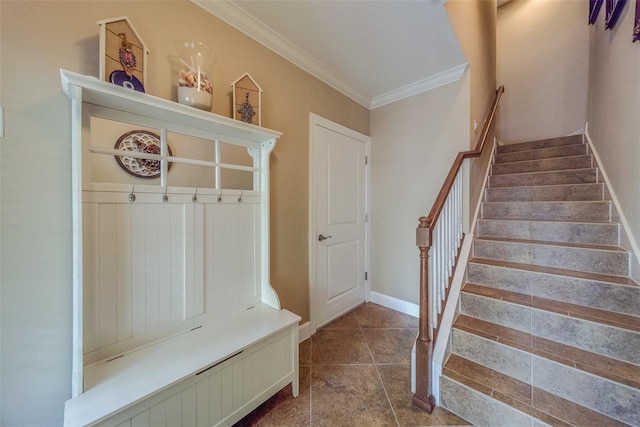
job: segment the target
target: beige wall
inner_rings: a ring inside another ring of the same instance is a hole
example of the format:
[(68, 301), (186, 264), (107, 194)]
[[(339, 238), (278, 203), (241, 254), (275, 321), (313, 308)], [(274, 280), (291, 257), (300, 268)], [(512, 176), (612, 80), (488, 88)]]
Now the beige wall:
[(467, 70), (461, 80), (419, 95), (372, 110), (371, 115), (372, 160), (371, 165), (372, 187), (371, 260), (370, 290), (416, 304), (419, 302), (419, 287), (418, 250), (415, 245), (415, 232), (419, 217), (428, 214), (453, 161), (459, 151), (467, 150), (470, 135), (467, 126), (469, 114), (469, 74)]
[(64, 401), (71, 395), (71, 280), (70, 103), (61, 90), (59, 67), (90, 75), (98, 75), (98, 20), (127, 15), (150, 49), (147, 93), (175, 100), (175, 81), (168, 57), (175, 53), (175, 41), (185, 38), (203, 39), (212, 45), (217, 57), (213, 80), (215, 113), (230, 116), (231, 101), (229, 84), (245, 72), (250, 72), (264, 90), (262, 125), (284, 132), (272, 156), (272, 282), (279, 293), (282, 305), (308, 320), (308, 114), (313, 112), (365, 134), (369, 132), (369, 111), (335, 91), (187, 1), (129, 1), (125, 2), (69, 1), (0, 1), (1, 26), (1, 105), (5, 107), (6, 137), (0, 141), (1, 219), (2, 251), (0, 288), (2, 400), (0, 409), (2, 425), (61, 425)]
[[(634, 13), (630, 1), (625, 8), (615, 28), (611, 30), (604, 30), (604, 6), (601, 10), (596, 24), (589, 27), (590, 35), (589, 87), (588, 110), (588, 132), (619, 202), (622, 214), (628, 223), (634, 242), (640, 241), (640, 170), (638, 163), (640, 156), (640, 68), (640, 43), (631, 43)], [(633, 271), (634, 278), (640, 277), (640, 271)]]
[(476, 141), (476, 134), (473, 129), (474, 119), (478, 124), (478, 130), (482, 125), (486, 111), (493, 98), (496, 87), (496, 0), (471, 1), (465, 0), (448, 0), (445, 4), (445, 8), (469, 64), (471, 80), (470, 122), (469, 126), (471, 139), (468, 146), (474, 149)]
[(505, 85), (505, 93), (503, 97), (498, 132), (500, 142), (509, 143), (566, 135), (583, 130), (586, 118), (586, 103), (588, 87), (589, 29), (587, 24), (588, 4), (585, 0), (512, 0), (499, 8), (497, 28), (498, 62), (497, 68), (498, 84)]
[[(470, 135), (469, 148), (475, 149), (478, 135), (482, 128), (487, 111), (495, 95), (496, 85), (497, 49), (496, 45), (497, 5), (496, 0), (471, 1), (465, 0), (448, 0), (445, 6), (447, 12), (469, 64), (471, 79), (470, 109), (469, 122)], [(489, 135), (483, 154), (480, 158), (470, 160), (469, 175), (469, 199), (472, 213), (483, 190), (482, 186), (491, 155), (490, 150), (494, 132)], [(477, 129), (473, 129), (476, 122)]]

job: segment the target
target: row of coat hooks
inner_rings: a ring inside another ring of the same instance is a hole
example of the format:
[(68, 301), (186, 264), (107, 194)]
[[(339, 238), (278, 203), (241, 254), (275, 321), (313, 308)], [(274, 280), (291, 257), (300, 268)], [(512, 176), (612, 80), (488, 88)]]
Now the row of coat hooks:
[[(135, 189), (135, 185), (133, 185), (131, 192), (128, 197), (129, 202), (133, 202), (136, 200)], [(169, 198), (167, 194), (167, 187), (165, 187), (165, 191), (161, 199), (164, 202), (168, 202)], [(197, 194), (198, 189), (196, 187), (195, 192), (192, 196), (192, 203), (196, 203), (198, 199)], [(217, 198), (217, 202), (222, 202), (223, 191), (222, 189)], [(242, 190), (237, 200), (238, 204), (242, 202), (243, 194), (244, 190)]]

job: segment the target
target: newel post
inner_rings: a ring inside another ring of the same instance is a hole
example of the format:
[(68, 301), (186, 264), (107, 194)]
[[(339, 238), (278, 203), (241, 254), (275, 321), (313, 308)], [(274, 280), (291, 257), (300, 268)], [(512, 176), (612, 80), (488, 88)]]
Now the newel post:
[(421, 217), (416, 232), (416, 245), (418, 246), (420, 254), (420, 287), (419, 322), (419, 333), (416, 342), (416, 391), (412, 398), (413, 404), (427, 412), (431, 413), (435, 406), (435, 399), (432, 393), (431, 381), (432, 373), (432, 344), (429, 327), (429, 301), (428, 278), (428, 258), (429, 250), (432, 244), (432, 231), (430, 227), (431, 218)]

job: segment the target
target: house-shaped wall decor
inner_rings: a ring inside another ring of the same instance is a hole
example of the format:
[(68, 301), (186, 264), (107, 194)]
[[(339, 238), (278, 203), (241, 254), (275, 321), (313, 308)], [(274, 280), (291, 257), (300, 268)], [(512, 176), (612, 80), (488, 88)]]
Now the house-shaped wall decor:
[(233, 112), (232, 117), (241, 121), (261, 126), (261, 103), (262, 89), (248, 73), (246, 73), (231, 84), (233, 91)]
[(143, 92), (146, 84), (146, 65), (149, 52), (145, 44), (126, 16), (103, 20), (97, 22), (100, 28), (100, 74), (99, 79)]

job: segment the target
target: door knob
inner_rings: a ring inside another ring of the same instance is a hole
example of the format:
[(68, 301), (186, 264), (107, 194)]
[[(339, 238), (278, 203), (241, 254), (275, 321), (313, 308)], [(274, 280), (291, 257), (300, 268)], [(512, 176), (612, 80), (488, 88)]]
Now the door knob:
[(333, 236), (325, 236), (321, 234), (318, 237), (318, 241), (320, 241), (320, 242), (327, 239), (331, 238)]

